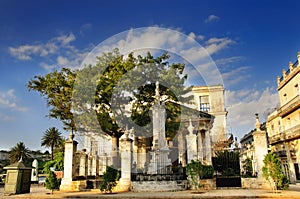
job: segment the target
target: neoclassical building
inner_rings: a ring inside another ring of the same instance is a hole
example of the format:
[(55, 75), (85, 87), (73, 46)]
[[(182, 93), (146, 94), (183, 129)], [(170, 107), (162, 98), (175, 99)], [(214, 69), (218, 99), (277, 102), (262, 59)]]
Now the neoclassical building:
[(211, 138), (212, 142), (213, 150), (223, 150), (229, 147), (233, 143), (233, 139), (228, 139), (229, 135), (226, 132), (226, 122), (227, 112), (225, 108), (225, 90), (223, 85), (216, 85), (212, 86), (194, 86), (192, 90), (196, 107), (197, 110), (201, 111), (206, 112), (214, 116), (214, 122), (213, 126), (211, 130)]
[(269, 143), (271, 147), (271, 151), (275, 152), (281, 160), (284, 171), (287, 176), (292, 183), (300, 179), (299, 162), (300, 164), (300, 88), (300, 53), (298, 53), (297, 60), (295, 63), (289, 62), (289, 66), (288, 70), (282, 69), (282, 76), (277, 78), (277, 88), (279, 96), (280, 102), (280, 107), (268, 116), (267, 125), (267, 130), (269, 138)]
[[(194, 104), (191, 106), (181, 106), (194, 111), (193, 115), (197, 115), (191, 121), (195, 128), (194, 128), (193, 133), (198, 136), (197, 140), (198, 146), (198, 158), (206, 162), (210, 163), (210, 160), (207, 161), (206, 154), (208, 154), (208, 150), (211, 150), (209, 157), (214, 156), (214, 151), (226, 148), (234, 141), (227, 138), (226, 131), (226, 119), (227, 111), (225, 110), (224, 99), (224, 87), (220, 84), (215, 86), (194, 86), (191, 93), (194, 97)], [(89, 168), (95, 168), (88, 170), (88, 174), (92, 175), (96, 173), (102, 173), (105, 166), (113, 163), (113, 154), (116, 148), (114, 138), (103, 136), (97, 136), (97, 134), (89, 133), (84, 136), (84, 148), (86, 149), (86, 153), (89, 154), (89, 160), (88, 162)], [(173, 149), (175, 148), (177, 152), (171, 154), (172, 158), (178, 159), (178, 164), (181, 163), (184, 167), (187, 163), (187, 155), (186, 150), (188, 150), (187, 140), (185, 139), (188, 134), (189, 118), (181, 118), (186, 121), (186, 128), (180, 131), (174, 140), (167, 140), (169, 147)], [(133, 161), (137, 164), (137, 168), (143, 168), (145, 163), (150, 160), (149, 153), (148, 153), (151, 147), (151, 141), (143, 138), (134, 136), (134, 132), (130, 132), (130, 136), (133, 140)], [(102, 166), (97, 166), (94, 161), (95, 157), (101, 158)], [(208, 145), (211, 149), (206, 149)], [(200, 145), (204, 145), (203, 149)]]

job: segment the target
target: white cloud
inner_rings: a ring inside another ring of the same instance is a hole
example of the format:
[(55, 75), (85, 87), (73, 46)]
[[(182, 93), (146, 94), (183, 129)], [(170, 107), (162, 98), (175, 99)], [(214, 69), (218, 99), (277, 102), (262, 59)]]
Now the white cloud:
[(92, 45), (88, 46), (88, 47), (81, 50), (70, 44), (77, 39), (73, 33), (69, 33), (69, 34), (57, 36), (52, 38), (45, 42), (39, 42), (36, 44), (29, 44), (23, 45), (16, 47), (10, 47), (9, 50), (10, 54), (17, 59), (25, 61), (30, 60), (38, 61), (40, 66), (49, 71), (58, 68), (62, 67), (79, 68), (83, 59), (94, 46)]
[(250, 77), (250, 74), (248, 72), (250, 68), (251, 67), (246, 66), (242, 66), (234, 69), (227, 72), (222, 73), (222, 75), (224, 82), (226, 86), (231, 86), (240, 82), (243, 80), (245, 80)]
[(15, 90), (11, 89), (5, 92), (0, 92), (0, 107), (5, 108), (3, 109), (8, 109), (12, 110), (19, 111), (23, 112), (27, 110), (27, 108), (25, 107), (19, 106), (17, 103), (17, 98), (14, 93), (14, 91)]
[(66, 65), (70, 62), (69, 61), (66, 57), (60, 56), (58, 56), (57, 59), (57, 63), (60, 65)]
[(215, 15), (209, 15), (207, 19), (204, 20), (205, 23), (209, 23), (218, 21), (218, 20), (221, 18)]
[[(227, 106), (228, 114), (227, 120), (228, 126), (232, 127), (234, 134), (240, 137), (247, 133), (254, 128), (255, 118), (254, 114), (257, 113), (259, 114), (261, 123), (265, 122), (267, 118), (266, 112), (272, 109), (277, 107), (279, 102), (279, 98), (276, 89), (268, 87), (261, 91), (253, 89), (247, 90), (246, 89), (234, 91), (230, 90), (226, 90), (226, 102)], [(236, 128), (240, 130), (237, 133), (235, 130)]]
[(205, 42), (205, 46), (204, 46), (210, 55), (211, 55), (223, 49), (228, 47), (230, 44), (234, 44), (235, 42), (232, 40), (228, 38), (211, 38)]
[(244, 57), (240, 56), (233, 56), (235, 57), (231, 57), (219, 59), (215, 61), (217, 65), (224, 65), (232, 63), (241, 61), (245, 59)]
[(54, 40), (58, 40), (56, 41), (61, 42), (62, 45), (68, 45), (68, 44), (76, 39), (75, 35), (71, 32), (70, 34), (66, 35), (62, 35), (58, 37), (54, 38)]

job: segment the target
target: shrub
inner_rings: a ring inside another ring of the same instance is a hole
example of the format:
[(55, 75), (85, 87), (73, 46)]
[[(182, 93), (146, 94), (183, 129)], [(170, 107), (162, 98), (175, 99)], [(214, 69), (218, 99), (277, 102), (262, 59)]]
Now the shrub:
[(59, 188), (60, 183), (60, 179), (57, 179), (55, 173), (51, 171), (48, 174), (48, 175), (45, 181), (45, 185), (47, 189), (51, 190), (51, 194), (53, 194), (53, 190), (58, 190)]
[(117, 185), (117, 180), (119, 180), (120, 174), (121, 173), (117, 170), (111, 167), (107, 166), (105, 171), (102, 177), (103, 179), (103, 181), (100, 187), (101, 192), (112, 193), (112, 189)]
[(204, 186), (201, 184), (200, 183), (200, 179), (208, 179), (213, 177), (214, 170), (213, 166), (209, 165), (204, 165), (198, 160), (196, 161), (192, 160), (191, 163), (188, 163), (186, 169), (187, 174), (191, 182), (193, 187), (197, 189), (198, 189)]
[(264, 163), (264, 165), (262, 169), (263, 173), (263, 177), (265, 177), (267, 181), (268, 180), (275, 191), (280, 190), (288, 189), (289, 185), (289, 183), (287, 177), (283, 174), (283, 170), (281, 166), (281, 163), (278, 157), (273, 153), (271, 152), (267, 154), (266, 155), (263, 161)]

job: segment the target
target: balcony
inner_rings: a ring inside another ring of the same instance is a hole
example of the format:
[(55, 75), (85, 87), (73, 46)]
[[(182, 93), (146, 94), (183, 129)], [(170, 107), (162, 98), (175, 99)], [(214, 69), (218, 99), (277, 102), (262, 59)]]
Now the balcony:
[(279, 150), (281, 151), (277, 151), (274, 153), (278, 156), (277, 157), (283, 158), (281, 157), (287, 157), (286, 150)]
[(296, 109), (300, 107), (300, 95), (298, 95), (295, 97), (287, 103), (278, 109), (278, 115), (282, 117), (284, 117)]
[(278, 134), (271, 136), (269, 139), (270, 144), (274, 144), (280, 142), (288, 141), (296, 139), (300, 139), (300, 124), (298, 125), (297, 125)]

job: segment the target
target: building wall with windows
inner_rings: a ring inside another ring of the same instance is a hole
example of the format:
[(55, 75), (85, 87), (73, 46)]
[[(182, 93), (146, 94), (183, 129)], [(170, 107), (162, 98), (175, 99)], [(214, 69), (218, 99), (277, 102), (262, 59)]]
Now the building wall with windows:
[(280, 107), (268, 116), (267, 127), (268, 134), (271, 151), (275, 152), (281, 160), (283, 169), (285, 173), (288, 177), (291, 182), (296, 182), (294, 181), (300, 180), (300, 173), (299, 169), (300, 159), (300, 94), (299, 90), (300, 82), (300, 53), (298, 53), (297, 60), (295, 63), (290, 62), (289, 65), (288, 70), (282, 69), (282, 76), (277, 78), (278, 88), (277, 88), (279, 96), (280, 102)]
[(211, 137), (213, 145), (215, 148), (220, 148), (224, 149), (224, 147), (226, 148), (229, 143), (227, 138), (226, 131), (226, 120), (227, 112), (225, 108), (225, 90), (223, 86), (224, 85), (216, 85), (214, 86), (194, 86), (192, 92), (193, 92), (194, 100), (197, 110), (209, 113), (215, 117), (213, 125), (213, 127), (211, 130)]

